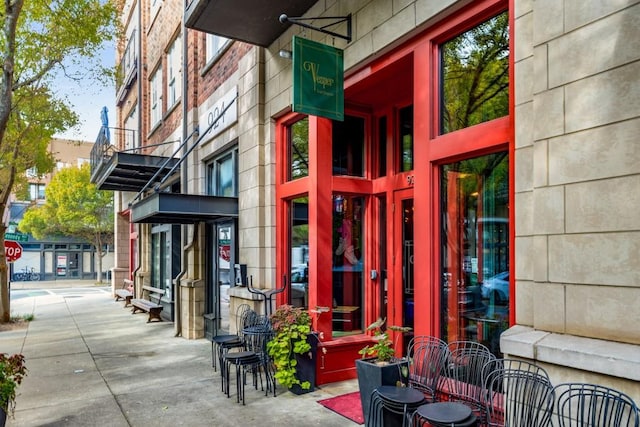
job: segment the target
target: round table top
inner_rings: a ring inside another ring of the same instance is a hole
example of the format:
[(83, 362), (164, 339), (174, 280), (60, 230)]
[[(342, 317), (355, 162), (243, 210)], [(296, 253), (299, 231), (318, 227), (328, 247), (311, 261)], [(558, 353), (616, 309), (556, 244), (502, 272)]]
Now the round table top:
[(458, 402), (437, 402), (435, 403), (425, 404), (418, 409), (420, 416), (431, 422), (447, 424), (460, 422), (464, 421), (471, 416), (472, 412), (471, 408), (468, 406)]
[(401, 387), (384, 385), (377, 388), (378, 393), (386, 399), (396, 402), (406, 404), (416, 404), (422, 402), (424, 399), (424, 394), (416, 389), (408, 387)]

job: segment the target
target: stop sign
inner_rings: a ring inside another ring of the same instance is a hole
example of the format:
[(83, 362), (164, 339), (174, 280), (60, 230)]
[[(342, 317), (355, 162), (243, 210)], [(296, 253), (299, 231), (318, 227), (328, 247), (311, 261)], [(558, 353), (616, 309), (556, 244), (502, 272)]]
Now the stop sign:
[(14, 241), (5, 240), (4, 247), (5, 247), (5, 251), (7, 262), (13, 262), (20, 258), (22, 254), (23, 250), (22, 246), (18, 242)]

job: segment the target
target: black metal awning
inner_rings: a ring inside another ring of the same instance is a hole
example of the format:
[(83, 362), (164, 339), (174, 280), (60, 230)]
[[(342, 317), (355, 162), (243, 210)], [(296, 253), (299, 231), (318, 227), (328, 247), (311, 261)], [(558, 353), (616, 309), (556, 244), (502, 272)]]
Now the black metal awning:
[(192, 0), (187, 6), (185, 12), (185, 19), (186, 27), (265, 47), (270, 45), (292, 24), (287, 22), (283, 24), (279, 20), (280, 15), (284, 14), (295, 17), (303, 15), (317, 0), (235, 0), (231, 1), (215, 0)]
[(131, 205), (131, 222), (136, 223), (181, 224), (188, 224), (225, 218), (238, 218), (238, 199), (234, 197), (224, 197), (160, 192), (151, 195)]
[(155, 175), (163, 165), (167, 174), (179, 159), (175, 158), (118, 152), (114, 152), (112, 155), (100, 162), (92, 173), (92, 180), (100, 190), (107, 190), (137, 192), (141, 190), (149, 181), (155, 178), (155, 183), (164, 178), (164, 174)]

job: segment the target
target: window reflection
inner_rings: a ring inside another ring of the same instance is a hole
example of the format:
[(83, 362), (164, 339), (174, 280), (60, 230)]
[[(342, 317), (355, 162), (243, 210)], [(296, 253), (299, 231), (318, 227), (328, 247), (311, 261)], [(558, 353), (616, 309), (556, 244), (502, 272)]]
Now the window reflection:
[(401, 145), (400, 166), (399, 170), (402, 172), (406, 171), (410, 171), (414, 169), (413, 160), (414, 155), (413, 138), (413, 106), (409, 106), (399, 110), (399, 140)]
[(289, 164), (291, 165), (289, 173), (290, 174), (289, 179), (292, 180), (308, 176), (309, 168), (309, 155), (308, 132), (308, 119), (306, 117), (290, 126), (289, 131)]
[(442, 256), (442, 336), (449, 341), (460, 340), (476, 340), (488, 346), (494, 353), (499, 354), (499, 334), (508, 327), (509, 301), (509, 281), (508, 158), (507, 153), (499, 153), (445, 165), (441, 168)]
[(508, 14), (505, 12), (441, 45), (441, 126), (440, 133), (443, 134), (508, 115), (508, 80), (509, 38)]
[(362, 333), (363, 263), (363, 231), (364, 197), (335, 194), (333, 200), (333, 336), (337, 337), (346, 335)]

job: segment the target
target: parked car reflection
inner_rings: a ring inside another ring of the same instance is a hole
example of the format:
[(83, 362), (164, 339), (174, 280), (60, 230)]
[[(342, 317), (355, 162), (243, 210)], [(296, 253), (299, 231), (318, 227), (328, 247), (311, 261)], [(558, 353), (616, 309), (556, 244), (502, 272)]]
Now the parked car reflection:
[(496, 275), (486, 279), (482, 282), (481, 287), (482, 297), (491, 300), (496, 304), (501, 304), (509, 302), (509, 272), (505, 271), (497, 274)]
[(290, 279), (291, 281), (291, 302), (293, 306), (302, 307), (307, 307), (308, 295), (308, 267), (304, 264), (297, 265), (292, 268)]

